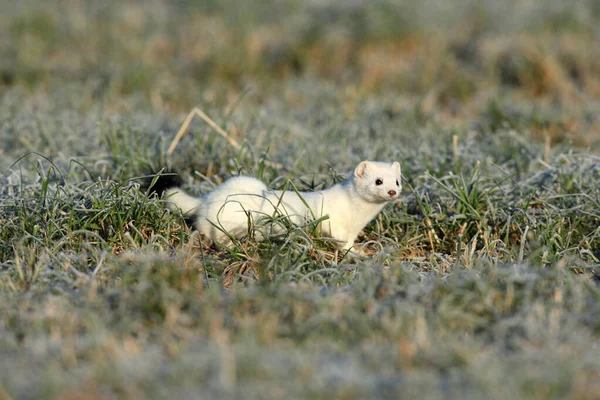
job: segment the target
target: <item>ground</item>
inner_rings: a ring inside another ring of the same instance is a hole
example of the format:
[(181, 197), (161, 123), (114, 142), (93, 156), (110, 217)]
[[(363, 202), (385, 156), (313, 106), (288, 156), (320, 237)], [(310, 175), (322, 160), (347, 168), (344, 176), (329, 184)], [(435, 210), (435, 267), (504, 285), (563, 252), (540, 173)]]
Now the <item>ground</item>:
[[(600, 51), (600, 9), (596, 1), (511, 1), (499, 7), (496, 1), (258, 1), (78, 1), (44, 2), (0, 3), (0, 398), (258, 398), (597, 399), (600, 392)], [(401, 162), (403, 174), (403, 196), (366, 227), (358, 241), (368, 243), (370, 256), (362, 259), (342, 257), (313, 228), (291, 226), (287, 234), (258, 243), (250, 238), (219, 249), (187, 227), (179, 214), (166, 211), (162, 201), (139, 188), (146, 173), (166, 165), (180, 173), (187, 191), (200, 195), (230, 176), (247, 173), (275, 188), (319, 189), (340, 181), (362, 159)], [(171, 155), (166, 152), (189, 111), (197, 106), (241, 146), (237, 148), (201, 119), (194, 119)]]

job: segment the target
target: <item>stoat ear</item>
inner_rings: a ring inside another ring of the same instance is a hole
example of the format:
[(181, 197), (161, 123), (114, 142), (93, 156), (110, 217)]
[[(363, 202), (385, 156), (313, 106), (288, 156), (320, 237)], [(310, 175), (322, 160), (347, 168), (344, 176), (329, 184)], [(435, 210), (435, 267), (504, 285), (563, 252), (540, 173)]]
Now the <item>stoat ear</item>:
[(400, 176), (401, 176), (401, 166), (399, 162), (393, 162), (392, 167), (397, 171), (397, 175)]
[(356, 177), (363, 178), (366, 176), (366, 171), (370, 163), (367, 161), (362, 161), (355, 169), (354, 174)]

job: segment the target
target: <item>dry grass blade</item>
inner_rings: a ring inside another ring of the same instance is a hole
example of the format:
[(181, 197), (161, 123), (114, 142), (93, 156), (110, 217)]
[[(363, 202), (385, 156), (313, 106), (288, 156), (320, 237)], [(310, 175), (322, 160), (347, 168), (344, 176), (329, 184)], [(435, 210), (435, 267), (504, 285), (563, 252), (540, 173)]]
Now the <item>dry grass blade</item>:
[[(199, 108), (195, 107), (187, 116), (176, 135), (172, 141), (167, 151), (167, 157), (171, 155), (184, 135), (188, 132), (189, 126), (196, 115), (198, 116), (225, 139), (226, 139), (231, 146), (239, 152), (241, 149), (241, 145), (207, 115)], [(273, 162), (266, 160), (265, 165), (276, 168), (283, 168), (282, 164)]]
[(170, 156), (185, 133), (187, 133), (190, 124), (196, 114), (201, 118), (212, 128), (224, 138), (229, 142), (229, 144), (237, 150), (240, 150), (241, 147), (237, 141), (229, 136), (229, 134), (216, 124), (211, 118), (206, 115), (203, 111), (196, 107), (189, 113), (184, 121), (175, 137), (171, 143), (167, 151), (167, 156)]

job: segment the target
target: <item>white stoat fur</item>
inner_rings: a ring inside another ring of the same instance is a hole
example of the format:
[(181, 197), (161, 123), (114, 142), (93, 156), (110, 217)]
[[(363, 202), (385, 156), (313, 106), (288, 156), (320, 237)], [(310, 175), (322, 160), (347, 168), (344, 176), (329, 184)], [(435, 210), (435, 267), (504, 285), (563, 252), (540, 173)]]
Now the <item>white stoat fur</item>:
[[(196, 229), (205, 236), (218, 243), (227, 243), (231, 240), (223, 231), (234, 237), (239, 238), (247, 235), (250, 226), (255, 226), (262, 217), (286, 216), (296, 225), (301, 225), (315, 219), (327, 216), (329, 217), (320, 223), (321, 233), (325, 236), (333, 238), (340, 249), (347, 250), (351, 249), (358, 234), (381, 210), (390, 201), (398, 198), (401, 190), (401, 168), (398, 162), (391, 163), (362, 161), (348, 179), (325, 190), (310, 192), (283, 191), (269, 190), (262, 181), (255, 178), (242, 176), (231, 178), (200, 198), (192, 197), (178, 188), (172, 188), (165, 191), (169, 208), (173, 210), (180, 209), (186, 217), (193, 217)], [(282, 229), (271, 223), (271, 233), (281, 233)], [(255, 230), (255, 237), (260, 240), (264, 236), (262, 232)]]

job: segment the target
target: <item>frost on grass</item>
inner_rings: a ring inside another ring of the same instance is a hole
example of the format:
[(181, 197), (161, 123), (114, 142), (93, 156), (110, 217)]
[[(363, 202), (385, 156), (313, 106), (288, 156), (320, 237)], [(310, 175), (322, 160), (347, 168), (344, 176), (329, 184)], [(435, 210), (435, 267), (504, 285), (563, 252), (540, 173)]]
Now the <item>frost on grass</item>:
[[(598, 155), (597, 49), (591, 46), (596, 16), (591, 2), (579, 1), (577, 7), (531, 5), (520, 1), (501, 9), (490, 2), (459, 1), (460, 6), (393, 4), (295, 4), (294, 13), (265, 23), (268, 13), (256, 3), (254, 18), (244, 21), (225, 0), (190, 13), (191, 2), (145, 8), (110, 1), (106, 6), (69, 7), (69, 11), (25, 4), (0, 11), (0, 28), (11, 40), (0, 43), (0, 395), (31, 399), (63, 397), (188, 398), (595, 398), (600, 391), (599, 305), (600, 213), (600, 159)], [(200, 195), (234, 174), (250, 174), (279, 189), (289, 178), (299, 190), (321, 189), (341, 180), (362, 159), (402, 161), (404, 194), (360, 234), (371, 256), (362, 260), (336, 257), (331, 244), (308, 227), (294, 228), (268, 241), (239, 240), (226, 249), (214, 247), (187, 227), (182, 218), (138, 187), (147, 170), (167, 164), (182, 174), (184, 189)], [(164, 155), (189, 110), (197, 106), (240, 145), (234, 148), (202, 121), (194, 121), (169, 158)], [(198, 36), (211, 41), (208, 50), (189, 46)], [(447, 28), (458, 18), (463, 26), (478, 26), (478, 32)], [(84, 26), (95, 34), (69, 35)], [(116, 59), (110, 68), (97, 53)]]
[[(69, 170), (30, 154), (3, 176), (0, 287), (0, 340), (2, 389), (25, 399), (87, 393), (155, 397), (176, 393), (182, 396), (277, 398), (284, 396), (394, 398), (406, 393), (433, 398), (444, 396), (514, 398), (585, 397), (597, 390), (600, 353), (596, 343), (600, 325), (598, 304), (598, 196), (599, 160), (594, 154), (546, 148), (526, 135), (500, 129), (487, 142), (470, 133), (459, 134), (454, 143), (425, 128), (420, 142), (400, 149), (408, 189), (402, 201), (390, 206), (363, 233), (362, 241), (371, 243), (372, 257), (361, 260), (336, 260), (330, 246), (310, 230), (294, 229), (282, 237), (263, 242), (239, 241), (226, 250), (215, 248), (187, 228), (179, 215), (166, 211), (158, 198), (148, 198), (135, 179), (118, 180), (121, 174), (135, 177), (145, 160), (117, 153), (126, 163), (107, 164), (107, 174), (92, 178), (85, 168)], [(225, 177), (221, 165), (210, 178), (182, 171), (187, 184), (203, 192)], [(320, 187), (338, 179), (338, 173), (291, 176), (301, 188)], [(260, 170), (260, 159), (245, 155), (238, 166), (249, 174)], [(277, 171), (265, 168), (262, 177), (276, 187)], [(284, 148), (272, 155), (282, 160), (287, 154)], [(98, 150), (119, 153), (120, 145)], [(340, 165), (353, 165), (352, 153)], [(307, 164), (298, 164), (298, 171), (311, 170)], [(531, 156), (527, 161), (518, 157), (524, 151)], [(407, 156), (420, 149), (422, 158)], [(390, 146), (386, 159), (398, 151)]]

